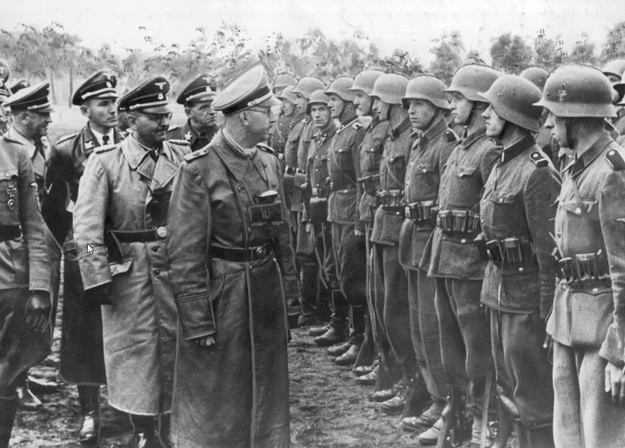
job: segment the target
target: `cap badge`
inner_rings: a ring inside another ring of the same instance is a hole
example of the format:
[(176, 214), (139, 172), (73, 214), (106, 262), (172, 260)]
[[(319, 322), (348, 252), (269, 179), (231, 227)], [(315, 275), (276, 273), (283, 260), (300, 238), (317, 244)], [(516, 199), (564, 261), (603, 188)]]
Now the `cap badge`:
[(163, 90), (165, 85), (168, 83), (164, 82), (159, 82), (154, 84), (158, 86), (160, 90)]
[(562, 85), (558, 92), (558, 97), (560, 102), (561, 102), (565, 101), (566, 95), (567, 97), (566, 84), (564, 83), (562, 83)]
[(161, 93), (159, 93), (158, 98), (159, 100), (163, 100), (164, 99), (164, 95)]
[(107, 81), (106, 84), (108, 88), (112, 88), (112, 84), (111, 83)]

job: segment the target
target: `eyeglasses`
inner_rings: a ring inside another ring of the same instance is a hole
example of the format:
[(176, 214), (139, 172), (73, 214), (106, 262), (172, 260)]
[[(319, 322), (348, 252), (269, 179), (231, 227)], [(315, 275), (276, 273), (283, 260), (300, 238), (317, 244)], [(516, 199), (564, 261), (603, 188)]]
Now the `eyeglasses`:
[(266, 116), (271, 118), (272, 117), (275, 115), (273, 112), (272, 108), (268, 107), (267, 108), (263, 107), (261, 108), (251, 108), (247, 110), (249, 111), (260, 112), (265, 114)]
[(172, 117), (174, 113), (170, 112), (166, 114), (154, 114), (150, 113), (140, 112), (140, 115), (144, 116), (150, 120), (151, 121), (156, 122), (160, 122), (164, 120), (170, 121)]

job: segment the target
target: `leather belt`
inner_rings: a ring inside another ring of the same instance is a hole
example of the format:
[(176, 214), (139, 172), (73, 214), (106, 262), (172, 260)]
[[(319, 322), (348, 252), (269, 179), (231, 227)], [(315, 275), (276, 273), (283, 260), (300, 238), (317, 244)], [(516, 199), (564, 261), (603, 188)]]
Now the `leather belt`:
[(379, 188), (380, 184), (380, 174), (372, 174), (374, 175), (364, 176), (358, 179), (358, 182), (361, 183), (363, 189), (367, 194), (371, 196), (375, 196)]
[(560, 278), (565, 280), (572, 288), (581, 287), (585, 287), (590, 285), (603, 286), (609, 287), (611, 284), (608, 261), (602, 250), (597, 251), (599, 252), (592, 253), (575, 254), (569, 257), (561, 258), (557, 260), (556, 271), (556, 275)]
[(0, 225), (0, 242), (2, 242), (18, 238), (22, 235), (20, 225)]
[(161, 226), (154, 229), (147, 230), (133, 231), (111, 230), (111, 232), (116, 238), (120, 242), (126, 243), (141, 242), (151, 242), (164, 239), (167, 235), (167, 229), (165, 226)]
[(533, 249), (531, 244), (527, 239), (523, 238), (510, 237), (500, 240), (497, 239), (491, 240), (485, 243), (486, 252), (489, 259), (493, 261), (496, 264), (513, 265), (525, 263), (534, 261)]
[(259, 246), (251, 247), (247, 249), (241, 248), (227, 248), (211, 245), (210, 252), (212, 257), (234, 262), (251, 262), (264, 259), (273, 252), (273, 248), (271, 244), (267, 243)]
[(311, 197), (315, 197), (326, 198), (329, 196), (329, 190), (327, 187), (325, 188), (312, 187), (311, 190)]

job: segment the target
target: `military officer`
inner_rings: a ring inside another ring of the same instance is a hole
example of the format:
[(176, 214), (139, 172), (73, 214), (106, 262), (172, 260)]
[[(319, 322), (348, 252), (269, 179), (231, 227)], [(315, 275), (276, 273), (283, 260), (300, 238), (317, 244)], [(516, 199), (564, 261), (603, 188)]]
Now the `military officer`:
[(328, 165), (328, 148), (337, 129), (328, 106), (329, 98), (321, 88), (310, 95), (307, 112), (311, 117), (316, 130), (310, 145), (307, 167), (305, 167), (306, 177), (304, 196), (304, 207), (299, 224), (297, 235), (297, 254), (301, 268), (301, 291), (302, 321), (316, 320), (322, 306), (321, 293), (328, 288), (328, 283), (338, 284), (332, 251), (330, 226), (327, 221), (328, 209), (328, 199), (330, 192)]
[(555, 238), (559, 251), (558, 272), (559, 282), (556, 288), (553, 308), (547, 324), (547, 331), (553, 338), (554, 432), (555, 446), (560, 447), (622, 447), (625, 443), (625, 399), (624, 346), (625, 298), (623, 288), (625, 276), (625, 241), (622, 236), (625, 219), (625, 162), (623, 149), (614, 142), (604, 127), (604, 119), (616, 116), (611, 96), (611, 85), (598, 69), (582, 65), (567, 65), (555, 70), (547, 81), (540, 101), (535, 103), (550, 110), (548, 122), (561, 145), (574, 150), (575, 156), (563, 171), (563, 182), (555, 218)]
[(207, 74), (201, 74), (188, 84), (178, 96), (176, 102), (184, 106), (185, 113), (187, 117), (187, 121), (183, 125), (170, 128), (167, 134), (167, 139), (184, 140), (188, 141), (191, 148), (194, 151), (208, 145), (217, 131), (218, 127), (215, 120), (216, 116), (215, 112), (212, 107), (213, 101), (216, 95), (216, 87), (212, 79)]
[(361, 187), (356, 180), (360, 178), (360, 145), (365, 132), (358, 120), (354, 103), (355, 94), (350, 90), (353, 83), (352, 77), (339, 77), (332, 82), (325, 92), (330, 98), (329, 105), (332, 117), (340, 123), (328, 150), (328, 166), (330, 194), (328, 201), (328, 220), (331, 224), (334, 264), (339, 284), (332, 287), (333, 313), (328, 331), (313, 340), (319, 345), (329, 345), (343, 340), (351, 317), (352, 330), (348, 342), (338, 347), (330, 355), (336, 357), (334, 362), (340, 365), (353, 365), (356, 360), (364, 337), (366, 306), (366, 260), (364, 225), (359, 218), (358, 205), (361, 194)]
[(269, 143), (283, 166), (286, 164), (284, 154), (288, 136), (293, 126), (292, 125), (297, 115), (295, 114), (296, 108), (296, 97), (292, 92), (292, 86), (287, 86), (276, 96), (281, 102), (281, 110), (277, 120), (274, 124), (270, 133)]
[(364, 340), (354, 368), (354, 373), (358, 376), (357, 380), (358, 384), (375, 385), (377, 373), (372, 365), (377, 354), (376, 330), (379, 326), (375, 320), (371, 254), (372, 250), (370, 241), (373, 219), (372, 211), (375, 207), (377, 187), (379, 183), (379, 167), (383, 149), (383, 145), (388, 129), (388, 121), (386, 117), (380, 118), (373, 109), (373, 98), (369, 96), (374, 86), (375, 81), (385, 72), (374, 70), (366, 70), (357, 74), (350, 89), (354, 94), (354, 104), (361, 117), (372, 117), (371, 121), (365, 129), (360, 149), (360, 177), (358, 181), (361, 185), (361, 195), (358, 206), (359, 220), (364, 223), (364, 235), (359, 235), (362, 229), (354, 228), (355, 234), (360, 238), (364, 237), (366, 248), (366, 293), (368, 309), (366, 315)]
[[(480, 94), (491, 106), (482, 114), (486, 120), (486, 136), (500, 140), (504, 149), (486, 184), (481, 207), (482, 231), (478, 243), (489, 260), (482, 288), (481, 301), (490, 311), (492, 351), (497, 373), (499, 394), (515, 404), (521, 421), (518, 432), (521, 448), (542, 447), (553, 447), (553, 388), (551, 378), (551, 369), (543, 343), (545, 339), (545, 321), (552, 307), (555, 286), (552, 253), (555, 246), (553, 221), (556, 211), (554, 203), (560, 192), (561, 183), (559, 175), (547, 156), (538, 147), (533, 136), (540, 128), (541, 108), (532, 105), (541, 99), (541, 92), (533, 83), (519, 76), (505, 75), (496, 80), (488, 91)], [(497, 447), (506, 447), (505, 438), (500, 437)], [(507, 432), (498, 430), (498, 436)], [(504, 419), (500, 418), (500, 430)]]
[[(408, 84), (404, 100), (413, 128), (417, 130), (418, 138), (413, 142), (406, 171), (404, 187), (406, 206), (405, 216), (399, 236), (399, 261), (406, 270), (408, 278), (408, 296), (412, 342), (418, 366), (417, 374), (422, 376), (433, 404), (418, 417), (413, 415), (403, 419), (402, 426), (410, 430), (432, 427), (441, 416), (447, 394), (447, 380), (442, 366), (439, 329), (434, 302), (436, 283), (434, 279), (427, 277), (427, 271), (421, 268), (421, 260), (426, 243), (436, 224), (436, 211), (440, 176), (457, 139), (456, 135), (448, 127), (446, 115), (450, 108), (444, 83), (432, 76), (422, 75), (411, 80)], [(415, 404), (405, 403), (410, 406)]]
[[(456, 123), (466, 127), (465, 133), (450, 155), (441, 177), (438, 198), (438, 208), (437, 225), (424, 250), (423, 266), (429, 266), (428, 275), (436, 278), (435, 304), (440, 330), (442, 363), (447, 377), (450, 382), (450, 400), (442, 416), (454, 416), (461, 402), (460, 395), (467, 391), (466, 402), (473, 415), (472, 443), (480, 444), (481, 430), (481, 406), (485, 388), (490, 356), (490, 338), (485, 314), (480, 305), (480, 296), (486, 263), (481, 260), (473, 241), (480, 232), (480, 196), (495, 161), (499, 157), (500, 148), (486, 136), (485, 120), (481, 115), (489, 105), (477, 93), (487, 91), (500, 74), (490, 67), (479, 65), (464, 65), (457, 70), (447, 91), (451, 93), (451, 108)], [(442, 428), (452, 423), (449, 418), (445, 423), (441, 419), (429, 430), (419, 436), (421, 444), (435, 444), (439, 436), (444, 438), (448, 436)]]
[(273, 80), (272, 87), (273, 92), (277, 97), (281, 94), (286, 87), (294, 87), (298, 81), (296, 77), (289, 73), (284, 72), (276, 74)]
[(22, 143), (4, 135), (0, 140), (0, 170), (2, 174), (0, 184), (0, 345), (0, 431), (0, 448), (8, 448), (14, 417), (19, 403), (15, 381), (20, 373), (44, 360), (50, 350), (51, 334), (50, 328), (51, 310), (51, 270), (45, 225), (39, 211), (36, 185), (28, 151)]
[(278, 102), (272, 95), (264, 68), (258, 64), (234, 80), (215, 98), (214, 107), (225, 114), (225, 124), (208, 147), (187, 156), (176, 178), (168, 219), (176, 223), (168, 237), (169, 266), (180, 320), (173, 425), (176, 445), (187, 448), (228, 447), (285, 448), (290, 444), (287, 353), (288, 331), (283, 297), (281, 264), (289, 263), (287, 255), (290, 235), (282, 190), (280, 164), (269, 148), (263, 145), (275, 120), (272, 109)]
[[(373, 399), (377, 401), (391, 400), (401, 389), (392, 387), (399, 379), (403, 372), (404, 389), (409, 386), (411, 392), (421, 388), (414, 381), (414, 352), (412, 345), (410, 330), (410, 316), (408, 302), (407, 278), (399, 262), (398, 255), (399, 232), (402, 224), (404, 211), (403, 200), (404, 179), (412, 142), (411, 133), (412, 125), (407, 111), (402, 104), (408, 82), (405, 77), (395, 74), (384, 74), (377, 79), (369, 96), (373, 98), (373, 107), (377, 114), (389, 121), (389, 129), (384, 144), (379, 171), (379, 189), (377, 196), (380, 204), (375, 211), (371, 240), (373, 244), (373, 271), (375, 286), (375, 298), (377, 319), (381, 324), (380, 365)], [(381, 408), (390, 412), (395, 412), (397, 407), (395, 399)], [(406, 397), (402, 394), (401, 408)]]
[(163, 445), (169, 446), (169, 415), (174, 372), (176, 313), (166, 260), (165, 238), (168, 230), (167, 213), (174, 175), (183, 157), (191, 151), (186, 141), (165, 140), (171, 114), (167, 99), (170, 84), (164, 77), (154, 77), (125, 94), (119, 101), (120, 107), (128, 111), (131, 135), (120, 143), (96, 148), (88, 159), (80, 182), (73, 217), (73, 231), (84, 290), (84, 300), (102, 306), (102, 320), (107, 387), (110, 405), (129, 414), (134, 427), (132, 447), (156, 447), (155, 417), (158, 417), (158, 437)]
[(79, 184), (87, 159), (96, 149), (107, 145), (120, 143), (122, 138), (117, 129), (117, 107), (116, 76), (99, 71), (89, 77), (73, 94), (72, 104), (80, 107), (81, 113), (88, 119), (87, 124), (81, 131), (63, 136), (53, 146), (48, 159), (45, 180), (45, 192), (42, 202), (42, 212), (44, 219), (59, 243), (63, 245), (64, 261), (64, 284), (63, 319), (60, 358), (60, 376), (65, 382), (78, 385), (78, 397), (81, 408), (82, 420), (77, 439), (83, 443), (97, 442), (100, 428), (100, 385), (106, 384), (102, 336), (102, 323), (100, 305), (85, 299), (77, 256), (77, 250), (72, 230), (72, 212), (78, 196)]
[[(6, 135), (20, 142), (25, 146), (30, 158), (37, 186), (38, 198), (41, 199), (43, 191), (45, 164), (49, 149), (49, 143), (47, 137), (48, 126), (52, 122), (50, 113), (54, 110), (49, 101), (49, 84), (46, 82), (33, 86), (19, 88), (4, 104), (6, 108), (10, 108), (12, 123)], [(36, 410), (41, 406), (41, 402), (30, 390), (31, 385), (39, 393), (52, 393), (58, 389), (57, 383), (41, 382), (27, 375), (27, 371), (23, 371), (16, 380), (18, 395), (23, 409), (30, 410)], [(47, 237), (48, 250), (53, 269), (52, 287), (51, 291), (53, 326), (58, 295), (59, 281), (60, 247), (46, 226), (45, 229)], [(20, 86), (26, 85), (20, 82)]]

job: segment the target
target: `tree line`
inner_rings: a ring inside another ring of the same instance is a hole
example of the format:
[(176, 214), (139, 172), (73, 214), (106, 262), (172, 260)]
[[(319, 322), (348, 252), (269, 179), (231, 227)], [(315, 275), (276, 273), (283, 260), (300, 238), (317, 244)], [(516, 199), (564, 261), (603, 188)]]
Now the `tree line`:
[[(140, 80), (161, 73), (171, 81), (174, 93), (199, 73), (206, 73), (213, 77), (218, 88), (237, 72), (255, 63), (262, 62), (271, 73), (288, 72), (298, 77), (309, 75), (318, 77), (327, 82), (341, 75), (354, 75), (363, 69), (376, 68), (389, 72), (400, 73), (410, 77), (427, 71), (448, 83), (457, 68), (470, 61), (484, 64), (485, 58), (478, 51), (466, 48), (459, 31), (444, 33), (434, 41), (430, 51), (435, 57), (427, 67), (418, 56), (399, 48), (386, 55), (362, 32), (356, 31), (349, 39), (335, 40), (327, 38), (319, 28), (310, 29), (300, 37), (290, 40), (279, 33), (273, 33), (267, 37), (263, 48), (255, 50), (245, 28), (234, 24), (223, 23), (214, 31), (198, 26), (195, 38), (186, 46), (155, 42), (143, 27), (145, 48), (124, 48), (125, 54), (118, 54), (106, 43), (95, 49), (82, 45), (80, 37), (67, 32), (62, 24), (53, 22), (48, 26), (41, 28), (21, 23), (12, 31), (0, 29), (0, 56), (8, 61), (15, 79), (20, 77), (51, 81), (53, 101), (57, 102), (70, 99), (58, 97), (54, 87), (61, 80), (67, 80), (69, 96), (74, 89), (74, 78), (82, 79), (99, 69), (107, 69), (116, 74), (123, 85), (135, 86)], [(616, 58), (625, 58), (625, 21), (620, 21), (608, 30), (604, 47), (599, 49), (586, 32), (567, 50), (560, 35), (549, 37), (544, 30), (538, 30), (531, 40), (508, 32), (492, 39), (488, 57), (494, 67), (508, 73), (518, 73), (529, 66), (536, 65), (549, 70), (566, 63), (580, 63), (599, 65)]]

